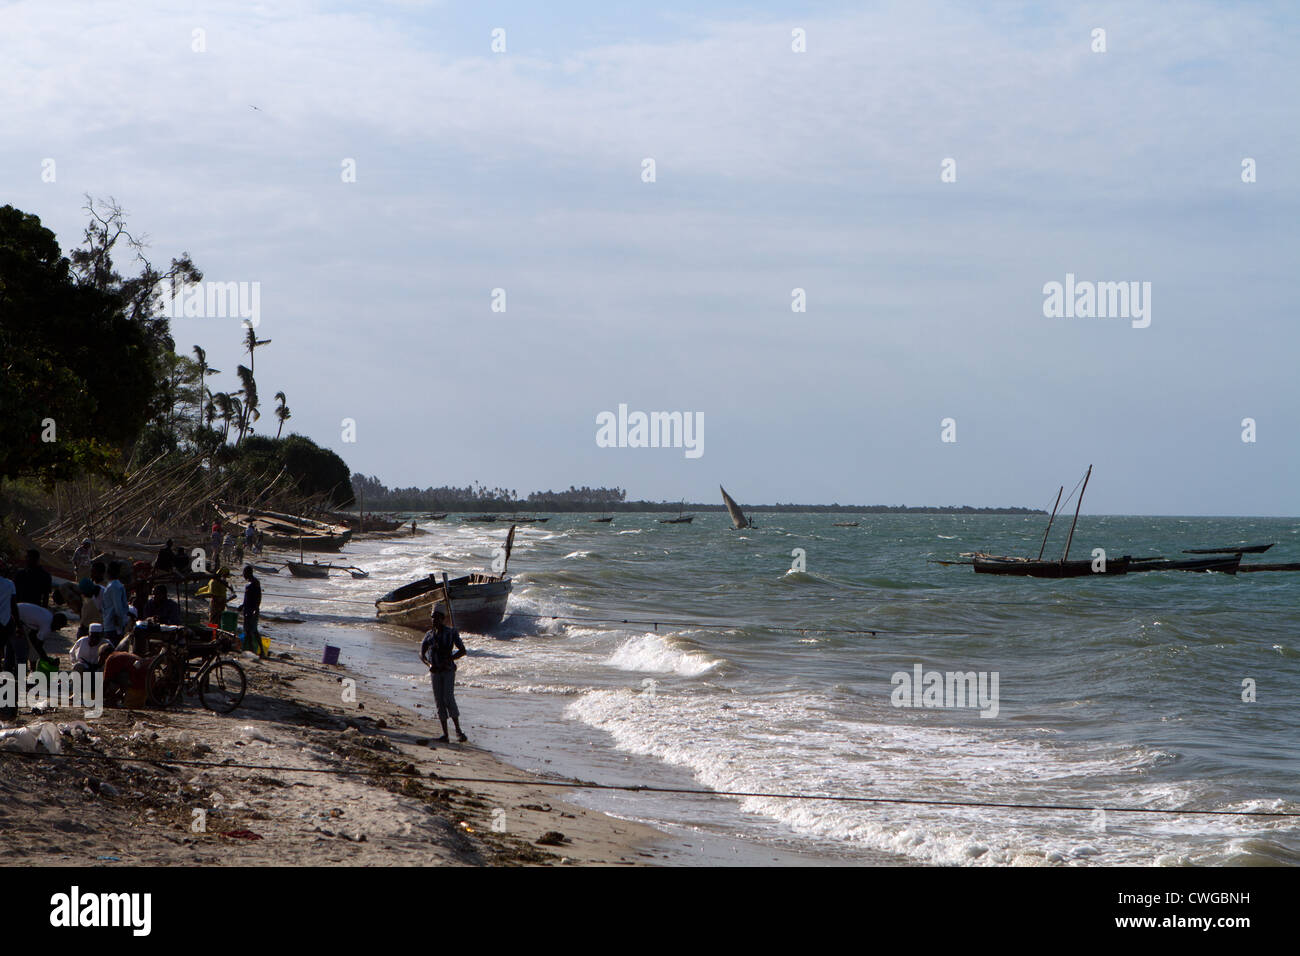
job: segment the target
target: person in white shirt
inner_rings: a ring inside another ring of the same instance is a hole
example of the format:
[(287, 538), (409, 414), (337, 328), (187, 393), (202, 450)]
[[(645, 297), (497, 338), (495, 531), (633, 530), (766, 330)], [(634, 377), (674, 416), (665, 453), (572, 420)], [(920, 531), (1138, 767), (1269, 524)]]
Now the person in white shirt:
[(88, 634), (78, 639), (69, 650), (74, 672), (95, 672), (100, 670), (106, 657), (114, 651), (113, 643), (104, 636), (101, 624), (92, 624)]
[(53, 612), (46, 608), (30, 603), (18, 603), (19, 621), (26, 629), (23, 640), (10, 640), (16, 664), (24, 661), (30, 666), (34, 666), (35, 662), (46, 656), (44, 642), (67, 624), (67, 617), (61, 612)]

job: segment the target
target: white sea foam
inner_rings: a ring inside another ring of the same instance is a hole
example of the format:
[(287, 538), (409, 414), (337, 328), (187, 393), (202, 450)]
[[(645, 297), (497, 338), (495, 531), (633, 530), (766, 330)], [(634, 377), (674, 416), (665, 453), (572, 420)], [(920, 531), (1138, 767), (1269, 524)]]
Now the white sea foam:
[[(1093, 779), (1128, 772), (1130, 780), (1168, 756), (1160, 752), (1098, 745), (1064, 748), (1048, 735), (1038, 739), (1008, 738), (1001, 732), (884, 723), (833, 716), (834, 702), (787, 693), (727, 702), (714, 694), (658, 688), (654, 694), (628, 689), (588, 691), (567, 706), (566, 715), (612, 734), (618, 748), (688, 769), (702, 784), (717, 790), (768, 793), (802, 792), (942, 800), (1176, 807), (1195, 801), (1186, 786), (1142, 784), (1120, 792), (1094, 787)], [(740, 806), (812, 837), (841, 841), (942, 865), (1008, 865), (1153, 863), (1168, 850), (1169, 837), (1209, 834), (1225, 824), (1202, 819), (1144, 820), (1140, 827), (1113, 814), (1104, 830), (1092, 812), (1040, 811), (839, 802), (752, 797), (740, 799)], [(952, 793), (957, 781), (963, 782), (961, 795)]]
[(687, 677), (695, 677), (715, 669), (722, 661), (703, 652), (692, 650), (683, 650), (673, 646), (668, 639), (656, 634), (646, 634), (626, 640), (605, 663), (623, 670), (652, 673), (672, 673)]

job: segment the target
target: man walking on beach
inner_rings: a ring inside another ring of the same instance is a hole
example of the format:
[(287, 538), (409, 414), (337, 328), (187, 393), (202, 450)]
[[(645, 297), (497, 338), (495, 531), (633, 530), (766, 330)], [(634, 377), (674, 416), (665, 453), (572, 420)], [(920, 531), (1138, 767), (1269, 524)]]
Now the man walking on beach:
[(51, 592), (53, 585), (51, 576), (48, 571), (41, 566), (39, 550), (29, 549), (26, 553), (26, 565), (14, 575), (13, 582), (17, 591), (18, 603), (31, 603), (44, 608), (49, 606)]
[(438, 715), (444, 733), (436, 742), (444, 743), (449, 742), (447, 723), (449, 714), (453, 722), (460, 742), (466, 742), (467, 738), (459, 723), (459, 712), (454, 695), (454, 686), (456, 667), (455, 661), (467, 653), (457, 629), (444, 626), (445, 615), (441, 606), (435, 606), (431, 614), (433, 627), (426, 634), (421, 645), (420, 655), (423, 662), (429, 667)]

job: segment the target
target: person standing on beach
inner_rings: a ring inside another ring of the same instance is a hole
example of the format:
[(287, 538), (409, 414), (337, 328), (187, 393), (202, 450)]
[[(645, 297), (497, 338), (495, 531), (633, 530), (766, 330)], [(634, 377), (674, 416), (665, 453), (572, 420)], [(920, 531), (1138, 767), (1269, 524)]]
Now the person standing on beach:
[(229, 587), (225, 579), (226, 572), (224, 567), (218, 564), (208, 584), (198, 590), (195, 595), (200, 597), (207, 596), (210, 600), (210, 606), (209, 623), (220, 626), (221, 616), (226, 606)]
[[(12, 655), (10, 649), (14, 636), (21, 633), (15, 586), (8, 576), (8, 569), (0, 562), (0, 665), (7, 669), (8, 662)], [(17, 711), (16, 707), (0, 707), (0, 719), (11, 720), (17, 717)]]
[(220, 563), (222, 539), (221, 523), (214, 519), (211, 530), (210, 562), (214, 568)]
[(40, 553), (35, 549), (29, 549), (26, 553), (26, 565), (14, 575), (13, 582), (17, 590), (19, 603), (30, 603), (44, 608), (49, 606), (50, 596), (53, 586), (51, 575), (40, 565)]
[(245, 565), (242, 574), (247, 583), (244, 591), (243, 602), (240, 608), (244, 615), (244, 639), (245, 649), (253, 651), (263, 658), (270, 656), (263, 651), (262, 642), (258, 628), (260, 616), (260, 605), (262, 597), (262, 590), (259, 579), (255, 575), (251, 565)]
[(454, 695), (456, 660), (466, 655), (466, 649), (460, 637), (458, 630), (444, 626), (445, 615), (441, 606), (435, 605), (431, 615), (433, 627), (426, 634), (422, 642), (420, 652), (421, 660), (429, 667), (438, 716), (443, 732), (436, 742), (449, 743), (447, 723), (449, 714), (453, 722), (460, 742), (466, 742), (468, 738), (464, 733), (459, 722), (459, 711)]
[(90, 538), (86, 538), (74, 552), (72, 559), (74, 572), (78, 578), (87, 576), (93, 559), (94, 548)]
[(126, 590), (120, 579), (121, 573), (121, 564), (113, 560), (107, 566), (108, 583), (101, 595), (102, 633), (116, 646), (123, 640), (129, 621), (129, 614)]

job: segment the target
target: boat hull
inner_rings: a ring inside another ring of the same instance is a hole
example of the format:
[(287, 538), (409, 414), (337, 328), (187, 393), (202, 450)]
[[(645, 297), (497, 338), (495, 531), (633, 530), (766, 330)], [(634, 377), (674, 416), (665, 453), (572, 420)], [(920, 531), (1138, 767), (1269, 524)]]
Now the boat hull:
[(297, 562), (287, 561), (286, 565), (293, 576), (301, 578), (327, 578), (331, 565), (306, 564)]
[[(458, 629), (481, 634), (499, 624), (505, 615), (512, 586), (511, 579), (475, 573), (448, 582), (455, 623)], [(382, 622), (410, 628), (425, 632), (431, 627), (430, 615), (434, 605), (441, 603), (443, 595), (441, 582), (431, 576), (390, 592), (376, 601), (377, 617)]]
[(1034, 577), (1055, 579), (1094, 576), (1111, 576), (1127, 574), (1130, 569), (1130, 559), (1126, 556), (1107, 560), (1104, 571), (1094, 571), (1092, 560), (1050, 561), (984, 557), (974, 557), (973, 562), (975, 573)]

